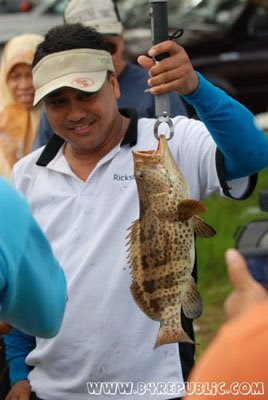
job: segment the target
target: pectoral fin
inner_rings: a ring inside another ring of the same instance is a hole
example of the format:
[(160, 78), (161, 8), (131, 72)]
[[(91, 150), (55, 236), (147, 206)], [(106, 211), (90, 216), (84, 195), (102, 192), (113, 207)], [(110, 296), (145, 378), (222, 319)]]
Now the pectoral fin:
[(195, 233), (198, 237), (205, 238), (211, 237), (216, 235), (216, 232), (213, 227), (196, 215), (195, 215), (193, 220), (194, 230)]
[(192, 217), (196, 214), (202, 214), (207, 212), (208, 211), (207, 207), (203, 202), (192, 199), (185, 199), (180, 202), (177, 208), (177, 212), (178, 220), (181, 221), (185, 221)]

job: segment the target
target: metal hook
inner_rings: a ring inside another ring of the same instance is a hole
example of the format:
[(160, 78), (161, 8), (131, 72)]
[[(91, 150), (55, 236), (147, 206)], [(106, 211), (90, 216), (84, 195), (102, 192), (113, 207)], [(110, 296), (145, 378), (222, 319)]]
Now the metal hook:
[(167, 113), (168, 112), (163, 112), (163, 116), (159, 116), (154, 126), (154, 135), (157, 140), (159, 140), (158, 129), (160, 125), (160, 124), (165, 123), (169, 126), (169, 132), (170, 134), (167, 140), (169, 140), (173, 137), (174, 133), (174, 128), (172, 120), (169, 117)]

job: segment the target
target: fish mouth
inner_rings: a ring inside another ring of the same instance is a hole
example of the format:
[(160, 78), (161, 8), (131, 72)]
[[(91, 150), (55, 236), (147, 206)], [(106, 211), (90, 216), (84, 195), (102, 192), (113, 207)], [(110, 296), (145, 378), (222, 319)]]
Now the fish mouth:
[(167, 142), (166, 137), (165, 135), (161, 135), (159, 138), (157, 147), (155, 150), (139, 151), (132, 151), (133, 155), (134, 161), (138, 162), (151, 163), (156, 163), (161, 161), (163, 157)]

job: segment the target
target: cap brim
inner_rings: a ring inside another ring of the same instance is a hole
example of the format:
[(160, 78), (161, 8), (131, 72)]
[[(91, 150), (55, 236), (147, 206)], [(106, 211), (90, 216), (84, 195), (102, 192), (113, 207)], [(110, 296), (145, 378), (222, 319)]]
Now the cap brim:
[(71, 88), (86, 92), (92, 93), (98, 91), (103, 85), (105, 81), (107, 74), (107, 69), (102, 71), (83, 73), (79, 72), (77, 73), (73, 73), (56, 78), (46, 83), (36, 90), (33, 105), (35, 106), (48, 95), (58, 89), (65, 87)]

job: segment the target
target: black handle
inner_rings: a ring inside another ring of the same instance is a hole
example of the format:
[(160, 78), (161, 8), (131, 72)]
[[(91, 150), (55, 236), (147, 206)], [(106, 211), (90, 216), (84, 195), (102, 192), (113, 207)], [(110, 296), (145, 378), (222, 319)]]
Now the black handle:
[[(168, 30), (168, 21), (167, 4), (168, 0), (150, 0), (150, 12), (151, 24), (152, 42), (154, 45), (169, 39)], [(156, 61), (160, 61), (164, 58), (168, 57), (169, 53), (165, 52), (155, 57)]]

